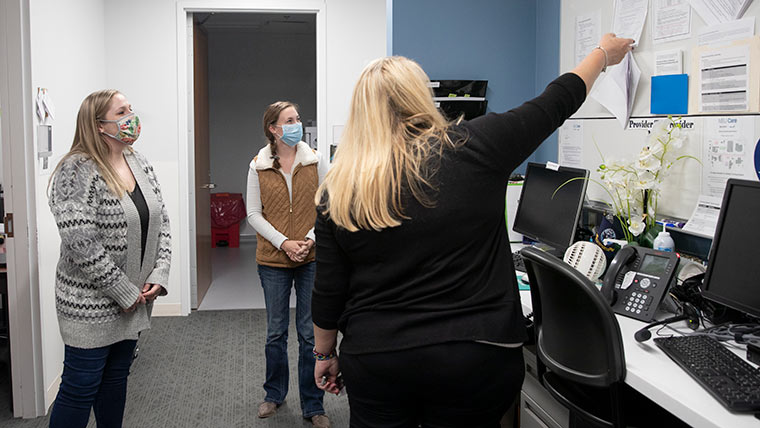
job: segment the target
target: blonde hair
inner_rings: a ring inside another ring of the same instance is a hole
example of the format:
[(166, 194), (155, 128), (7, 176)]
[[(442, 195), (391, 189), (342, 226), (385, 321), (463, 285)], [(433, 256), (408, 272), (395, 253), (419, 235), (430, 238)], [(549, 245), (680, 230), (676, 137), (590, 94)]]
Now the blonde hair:
[(109, 190), (120, 199), (127, 190), (127, 186), (119, 176), (108, 160), (110, 153), (110, 147), (99, 130), (99, 120), (104, 119), (111, 101), (114, 96), (120, 92), (114, 89), (107, 89), (94, 92), (87, 96), (83, 101), (78, 112), (74, 139), (70, 150), (61, 160), (56, 167), (50, 179), (52, 181), (58, 170), (67, 158), (73, 155), (80, 154), (92, 159), (95, 163)]
[(324, 203), (322, 196), (326, 194), (326, 211), (337, 225), (350, 231), (365, 230), (379, 230), (400, 225), (405, 216), (402, 204), (402, 184), (408, 187), (415, 199), (428, 208), (435, 204), (428, 192), (435, 189), (430, 180), (435, 172), (443, 149), (457, 145), (448, 135), (450, 124), (435, 107), (427, 75), (417, 63), (404, 57), (394, 56), (375, 60), (364, 68), (354, 89), (348, 118), (344, 127), (333, 165), (316, 195), (316, 204)]
[(298, 106), (294, 103), (286, 101), (278, 101), (269, 105), (263, 116), (263, 125), (265, 137), (267, 138), (273, 160), (273, 166), (276, 170), (280, 168), (279, 158), (277, 152), (276, 136), (269, 130), (269, 125), (275, 125), (279, 119), (280, 114), (287, 108), (292, 107), (298, 112)]

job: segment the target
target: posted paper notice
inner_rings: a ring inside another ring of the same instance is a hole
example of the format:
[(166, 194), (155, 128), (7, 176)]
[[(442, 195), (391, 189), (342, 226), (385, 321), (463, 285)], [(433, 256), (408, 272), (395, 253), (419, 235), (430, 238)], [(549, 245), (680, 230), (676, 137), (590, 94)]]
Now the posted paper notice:
[(690, 218), (682, 229), (693, 234), (705, 237), (712, 238), (716, 228), (720, 212), (722, 199), (717, 197), (701, 195)]
[(567, 120), (559, 129), (559, 162), (561, 166), (576, 167), (582, 167), (583, 153), (583, 121), (577, 120)]
[(742, 17), (752, 0), (690, 0), (691, 5), (705, 22), (706, 24), (711, 25), (733, 21)]
[(615, 3), (615, 8), (613, 20), (613, 32), (619, 37), (626, 38), (630, 38), (635, 41), (634, 46), (639, 43), (641, 34), (647, 13), (648, 4), (648, 0), (617, 0)]
[(737, 111), (735, 112), (748, 111), (749, 107), (749, 79), (750, 45), (744, 45), (702, 52), (699, 59), (699, 69), (701, 85), (699, 89), (699, 112)]
[(674, 50), (660, 51), (655, 51), (655, 71), (654, 75), (658, 75), (683, 74), (682, 57), (682, 52), (679, 48)]
[(743, 19), (726, 23), (718, 24), (705, 27), (699, 31), (698, 42), (698, 46), (724, 44), (736, 40), (744, 39), (754, 36), (755, 32), (755, 17), (751, 16)]
[(755, 140), (754, 117), (738, 116), (718, 116), (704, 118), (704, 125), (702, 155), (702, 185), (701, 194), (722, 199), (726, 183), (729, 178), (753, 179), (755, 175), (753, 160), (753, 148)]
[(596, 46), (601, 37), (600, 31), (601, 25), (601, 11), (597, 10), (596, 12), (586, 15), (576, 17), (575, 50), (576, 59), (575, 64), (580, 63)]
[(662, 43), (685, 39), (691, 37), (691, 7), (688, 0), (653, 0), (652, 5), (652, 35), (654, 44)]

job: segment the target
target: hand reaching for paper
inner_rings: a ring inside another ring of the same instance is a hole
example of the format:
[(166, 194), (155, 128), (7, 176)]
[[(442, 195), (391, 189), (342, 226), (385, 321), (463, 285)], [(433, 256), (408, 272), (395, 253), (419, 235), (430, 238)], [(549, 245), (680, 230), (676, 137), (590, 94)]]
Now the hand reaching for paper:
[(608, 33), (603, 35), (599, 43), (599, 46), (606, 50), (607, 58), (607, 66), (611, 66), (620, 63), (627, 53), (633, 49), (632, 45), (636, 42), (633, 39), (616, 37), (614, 33)]

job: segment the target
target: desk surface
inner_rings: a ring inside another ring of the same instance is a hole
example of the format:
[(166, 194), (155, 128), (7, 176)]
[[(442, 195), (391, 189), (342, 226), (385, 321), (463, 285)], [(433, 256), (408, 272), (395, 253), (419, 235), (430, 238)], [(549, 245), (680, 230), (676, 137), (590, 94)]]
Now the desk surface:
[[(623, 339), (627, 371), (625, 382), (691, 426), (698, 428), (706, 427), (727, 428), (760, 427), (760, 421), (751, 414), (739, 414), (731, 413), (724, 407), (690, 376), (660, 350), (651, 340), (641, 343), (635, 341), (634, 334), (647, 323), (617, 315)], [(529, 291), (519, 291), (524, 312), (528, 313), (533, 309)], [(685, 322), (672, 324), (680, 330), (685, 328)]]

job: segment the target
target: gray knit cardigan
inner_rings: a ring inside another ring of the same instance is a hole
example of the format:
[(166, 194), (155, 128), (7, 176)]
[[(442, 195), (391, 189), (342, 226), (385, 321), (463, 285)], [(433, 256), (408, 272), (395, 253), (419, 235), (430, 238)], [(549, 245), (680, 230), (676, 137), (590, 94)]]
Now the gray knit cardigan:
[(138, 306), (135, 311), (127, 313), (122, 310), (133, 305), (145, 283), (156, 283), (166, 287), (170, 269), (171, 241), (168, 215), (162, 200), (160, 188), (152, 167), (143, 156), (136, 152), (125, 150), (125, 157), (146, 201), (150, 215), (144, 256), (141, 262), (141, 229), (138, 211), (127, 193), (120, 199), (109, 190), (94, 161), (83, 155), (73, 155), (64, 160), (53, 178), (49, 203), (61, 236), (60, 256), (56, 273), (56, 306), (60, 330), (64, 344), (78, 348), (95, 348), (138, 337), (138, 332), (150, 328), (150, 313), (152, 304)]

